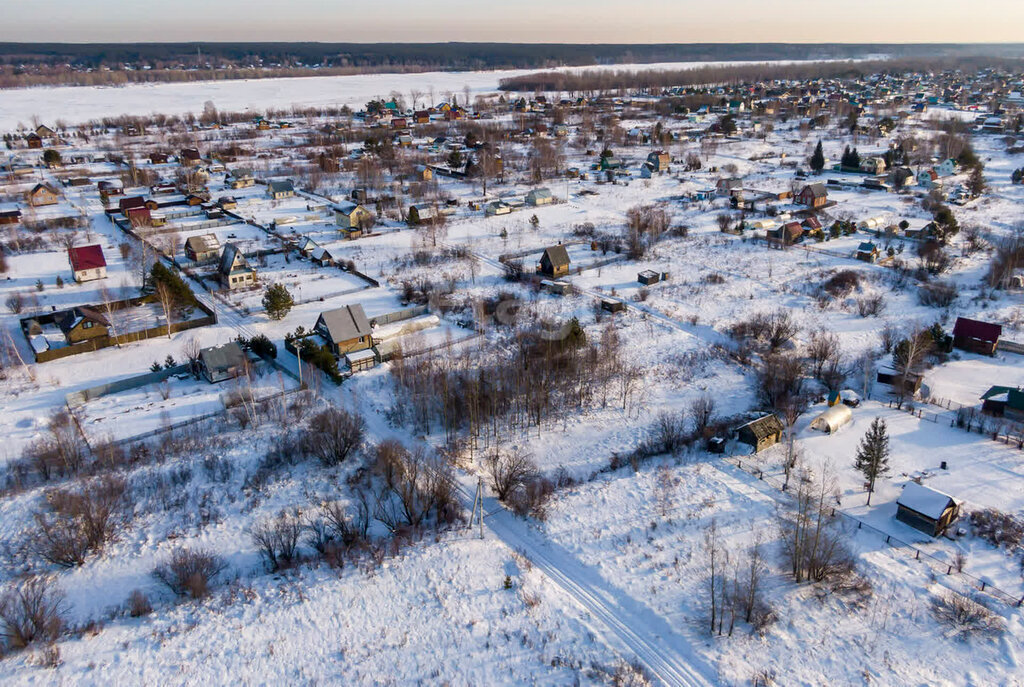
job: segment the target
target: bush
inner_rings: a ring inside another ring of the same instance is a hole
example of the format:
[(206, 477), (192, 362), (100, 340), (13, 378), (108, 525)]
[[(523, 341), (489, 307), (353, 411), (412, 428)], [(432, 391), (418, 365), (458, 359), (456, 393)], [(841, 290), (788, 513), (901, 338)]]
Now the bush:
[(52, 586), (50, 580), (44, 577), (30, 577), (17, 583), (0, 597), (0, 629), (7, 649), (23, 649), (37, 642), (51, 642), (57, 639), (64, 629), (64, 620), (65, 606), (63, 592)]
[(920, 304), (931, 307), (949, 307), (956, 300), (958, 293), (954, 284), (946, 282), (934, 282), (929, 284), (923, 284), (918, 291), (918, 299)]
[(147, 615), (152, 611), (152, 607), (147, 596), (141, 590), (137, 589), (131, 592), (128, 598), (127, 605), (127, 609), (130, 616), (134, 618)]
[(101, 550), (105, 544), (113, 538), (122, 523), (121, 512), (125, 487), (123, 480), (112, 478), (97, 480), (79, 491), (67, 490), (52, 490), (46, 494), (51, 512), (36, 512), (35, 517), (39, 530), (33, 544), (38, 555), (47, 561), (63, 567), (74, 567), (83, 563), (87, 554)]
[(337, 465), (343, 462), (362, 445), (365, 429), (365, 423), (362, 417), (342, 409), (330, 408), (319, 413), (312, 418), (303, 442), (304, 447), (309, 454), (318, 458), (326, 465)]
[(876, 317), (880, 315), (885, 309), (885, 303), (884, 296), (880, 294), (870, 296), (865, 296), (858, 298), (856, 302), (858, 314), (862, 317), (867, 317), (871, 316)]
[(843, 270), (831, 276), (823, 285), (824, 290), (830, 295), (836, 298), (840, 298), (844, 297), (861, 286), (860, 285), (860, 277), (858, 273), (852, 270)]
[(932, 613), (936, 620), (950, 628), (951, 634), (963, 640), (973, 636), (992, 636), (1000, 634), (1003, 630), (1003, 619), (985, 607), (970, 598), (954, 592), (947, 592), (932, 599), (931, 606)]
[(277, 571), (290, 566), (297, 558), (299, 542), (303, 531), (303, 526), (300, 520), (292, 514), (283, 511), (275, 517), (257, 524), (251, 528), (250, 535), (260, 554), (271, 571)]
[(1024, 520), (991, 508), (972, 512), (970, 516), (970, 523), (975, 535), (984, 539), (995, 546), (1005, 546), (1012, 549), (1019, 547), (1024, 539)]
[(195, 600), (207, 596), (211, 584), (226, 567), (226, 563), (217, 555), (207, 550), (181, 548), (174, 551), (168, 559), (153, 570), (152, 575), (178, 596), (189, 596)]

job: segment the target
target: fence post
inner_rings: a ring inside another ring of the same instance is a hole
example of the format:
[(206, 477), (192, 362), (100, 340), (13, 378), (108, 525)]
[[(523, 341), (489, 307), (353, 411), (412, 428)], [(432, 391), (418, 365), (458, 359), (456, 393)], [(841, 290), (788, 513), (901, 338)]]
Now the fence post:
[(947, 575), (950, 575), (952, 571), (952, 567), (950, 564), (947, 568)]
[(919, 560), (920, 556), (920, 550), (915, 549), (915, 560)]

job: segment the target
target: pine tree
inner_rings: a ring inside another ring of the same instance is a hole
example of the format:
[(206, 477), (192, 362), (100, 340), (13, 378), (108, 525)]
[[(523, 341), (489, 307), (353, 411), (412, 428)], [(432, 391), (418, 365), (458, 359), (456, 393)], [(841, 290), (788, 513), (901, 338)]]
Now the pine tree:
[(810, 161), (810, 166), (816, 174), (821, 173), (825, 165), (825, 160), (823, 152), (822, 142), (819, 140)]
[(889, 440), (886, 423), (881, 418), (876, 417), (860, 443), (855, 460), (854, 467), (863, 474), (868, 482), (868, 494), (867, 505), (869, 505), (877, 477), (883, 476), (889, 472), (888, 458), (889, 454)]
[(293, 306), (294, 302), (293, 298), (284, 285), (279, 283), (275, 283), (268, 286), (262, 299), (262, 303), (267, 314), (272, 320), (281, 320), (286, 316)]

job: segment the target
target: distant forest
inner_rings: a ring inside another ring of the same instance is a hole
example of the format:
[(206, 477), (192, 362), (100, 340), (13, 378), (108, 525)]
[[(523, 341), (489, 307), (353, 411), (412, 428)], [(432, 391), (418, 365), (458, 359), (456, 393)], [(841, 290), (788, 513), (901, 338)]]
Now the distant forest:
[(518, 68), (541, 69), (564, 66), (691, 61), (821, 60), (885, 55), (891, 57), (946, 57), (983, 56), (1017, 58), (1024, 56), (1024, 44), (667, 44), (638, 45), (618, 44), (411, 43), (150, 43), (130, 44), (0, 43), (0, 87), (47, 85), (92, 85), (165, 81), (186, 81), (344, 74), (376, 72), (453, 71)]
[(962, 57), (907, 57), (888, 60), (871, 60), (816, 62), (804, 62), (797, 64), (767, 64), (762, 62), (736, 65), (712, 65), (686, 69), (648, 70), (612, 70), (544, 71), (499, 80), (499, 89), (505, 91), (587, 93), (628, 90), (655, 91), (669, 88), (720, 84), (761, 83), (776, 80), (801, 80), (817, 78), (861, 78), (872, 74), (931, 71), (942, 71), (952, 69), (971, 71), (985, 68), (1024, 69), (1024, 58), (966, 56)]

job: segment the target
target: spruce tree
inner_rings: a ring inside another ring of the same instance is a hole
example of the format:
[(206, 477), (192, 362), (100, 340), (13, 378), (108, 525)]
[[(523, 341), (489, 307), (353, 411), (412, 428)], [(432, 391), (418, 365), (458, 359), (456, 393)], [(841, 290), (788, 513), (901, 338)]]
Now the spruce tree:
[(877, 477), (883, 476), (889, 472), (888, 458), (889, 454), (889, 439), (885, 421), (880, 418), (876, 417), (860, 443), (855, 460), (854, 467), (863, 474), (868, 482), (868, 494), (867, 505), (869, 505)]
[(284, 285), (279, 283), (274, 283), (267, 288), (263, 297), (262, 303), (267, 314), (272, 320), (282, 320), (288, 313), (294, 304), (293, 298)]
[(823, 152), (822, 142), (819, 140), (810, 161), (810, 166), (816, 174), (820, 174), (824, 168), (825, 164), (825, 160)]

